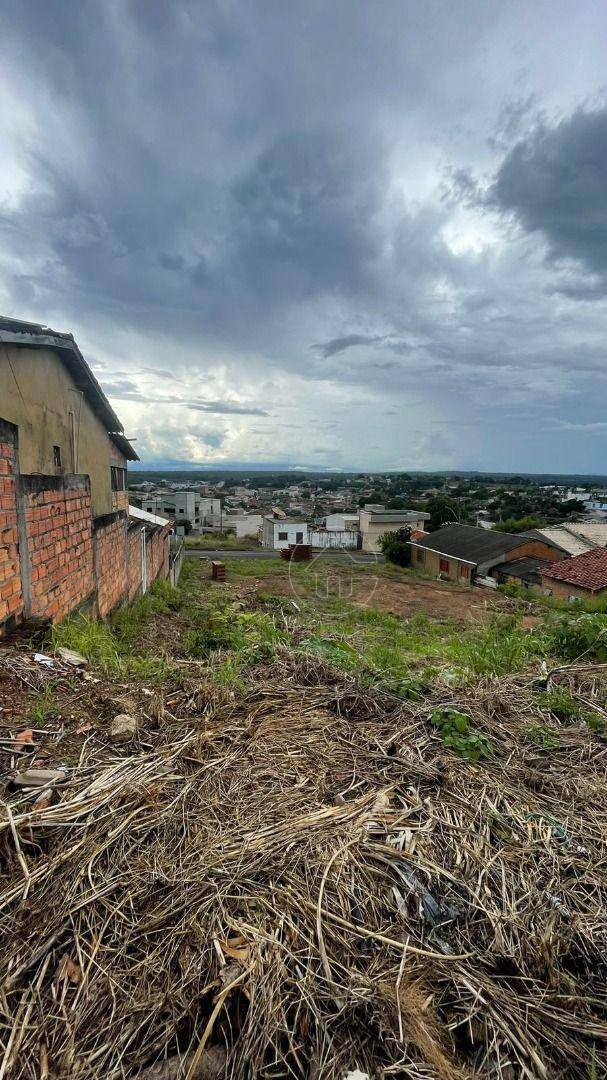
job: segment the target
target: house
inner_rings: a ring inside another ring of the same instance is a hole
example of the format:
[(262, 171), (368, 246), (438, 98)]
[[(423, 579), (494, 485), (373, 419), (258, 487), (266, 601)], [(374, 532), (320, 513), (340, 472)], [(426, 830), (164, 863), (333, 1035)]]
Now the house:
[(263, 517), (261, 514), (247, 513), (241, 510), (231, 510), (223, 513), (223, 527), (224, 531), (233, 531), (238, 538), (251, 537), (257, 537), (263, 524)]
[(32, 617), (57, 620), (82, 607), (104, 616), (130, 596), (145, 589), (157, 576), (168, 576), (170, 521), (132, 524), (128, 505), (127, 462), (139, 460), (118, 419), (71, 334), (57, 332), (38, 324), (0, 317), (0, 637), (16, 623)]
[(331, 513), (326, 515), (325, 520), (325, 528), (330, 531), (335, 531), (342, 532), (346, 530), (351, 530), (358, 533), (359, 525), (359, 512), (354, 513)]
[(380, 552), (379, 540), (385, 534), (406, 527), (412, 530), (423, 530), (425, 522), (429, 519), (430, 515), (416, 510), (396, 510), (392, 511), (366, 507), (359, 512), (359, 526), (362, 539), (362, 550), (366, 552)]
[(495, 578), (500, 585), (513, 585), (525, 588), (533, 588), (541, 584), (541, 570), (546, 564), (546, 560), (531, 556), (526, 556), (498, 564), (491, 572), (491, 576)]
[(285, 517), (287, 516), (276, 517), (267, 514), (263, 519), (261, 534), (262, 543), (263, 547), (278, 550), (287, 548), (291, 545), (308, 543), (308, 527), (306, 523)]
[(188, 489), (174, 491), (158, 490), (141, 497), (142, 508), (150, 513), (168, 516), (174, 519), (178, 527), (182, 522), (189, 521), (192, 527), (192, 532), (198, 534), (215, 528), (219, 530), (222, 526), (222, 508), (220, 499), (200, 495), (197, 491)]
[(583, 553), (563, 560), (541, 570), (541, 588), (544, 594), (573, 602), (595, 598), (607, 594), (607, 547), (596, 547)]
[(496, 567), (508, 562), (528, 557), (548, 561), (561, 558), (561, 553), (545, 542), (522, 535), (514, 535), (496, 531), (491, 531), (473, 526), (455, 524), (445, 526), (419, 539), (411, 540), (413, 568), (440, 578), (468, 585), (478, 577), (487, 577)]
[(542, 527), (538, 529), (530, 530), (526, 535), (536, 538), (540, 538), (553, 545), (565, 554), (571, 556), (578, 555), (597, 547), (607, 547), (607, 523), (597, 522), (568, 522), (559, 525)]

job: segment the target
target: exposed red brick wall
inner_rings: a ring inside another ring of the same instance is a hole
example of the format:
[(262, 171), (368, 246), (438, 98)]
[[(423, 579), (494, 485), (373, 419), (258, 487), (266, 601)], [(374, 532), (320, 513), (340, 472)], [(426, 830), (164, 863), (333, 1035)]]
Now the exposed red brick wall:
[(94, 585), (90, 486), (89, 477), (72, 475), (67, 477), (21, 476), (19, 483), (25, 523), (29, 570), (29, 592), (28, 615), (45, 616), (57, 622), (83, 603), (93, 593)]
[(97, 584), (98, 610), (101, 617), (105, 619), (128, 595), (128, 583), (127, 560), (128, 551), (127, 530), (128, 519), (125, 514), (98, 519), (94, 523), (95, 569)]
[(141, 593), (142, 581), (141, 542), (141, 527), (138, 525), (129, 527), (127, 535), (128, 551), (127, 566), (128, 564), (128, 599), (130, 603)]
[(19, 558), (18, 537), (18, 525), (15, 478), (17, 470), (17, 429), (7, 422), (0, 420), (0, 636), (2, 632), (2, 625), (10, 618), (18, 619), (23, 613), (23, 600)]
[(168, 541), (169, 529), (164, 529), (158, 528), (149, 533), (147, 537), (147, 581), (148, 587), (159, 578), (167, 578), (169, 571)]

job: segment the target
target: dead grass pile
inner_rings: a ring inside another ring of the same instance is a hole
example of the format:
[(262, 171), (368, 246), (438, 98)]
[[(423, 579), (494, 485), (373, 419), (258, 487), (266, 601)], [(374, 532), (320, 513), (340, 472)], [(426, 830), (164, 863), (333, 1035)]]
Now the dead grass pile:
[(491, 758), (477, 765), (457, 757), (430, 722), (436, 702), (408, 703), (357, 688), (355, 682), (312, 664), (293, 663), (277, 665), (245, 700), (216, 702), (207, 688), (174, 692), (145, 752), (82, 756), (54, 806), (36, 810), (14, 797), (2, 814), (0, 1078), (44, 1078), (295, 1077), (340, 1078), (356, 1068), (372, 1076), (542, 1078), (603, 1076), (607, 1063), (606, 757), (605, 745), (592, 731), (567, 729), (561, 745), (544, 751), (521, 737), (534, 718), (528, 685), (514, 679), (446, 704), (468, 714), (493, 747)]

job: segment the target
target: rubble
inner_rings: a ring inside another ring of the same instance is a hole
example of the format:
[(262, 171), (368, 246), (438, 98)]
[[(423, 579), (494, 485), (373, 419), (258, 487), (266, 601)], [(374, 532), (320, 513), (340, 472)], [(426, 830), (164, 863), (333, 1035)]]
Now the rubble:
[(122, 713), (115, 716), (110, 725), (109, 734), (111, 740), (116, 743), (124, 743), (129, 742), (136, 738), (138, 731), (138, 722), (136, 718), (126, 713)]

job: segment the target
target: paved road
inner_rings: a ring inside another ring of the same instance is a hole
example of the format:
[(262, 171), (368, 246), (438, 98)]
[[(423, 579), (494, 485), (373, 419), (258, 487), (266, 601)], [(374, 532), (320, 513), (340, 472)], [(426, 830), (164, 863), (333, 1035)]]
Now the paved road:
[[(200, 558), (213, 560), (242, 559), (274, 559), (279, 557), (279, 552), (272, 550), (263, 549), (245, 550), (219, 550), (197, 549), (188, 548), (184, 551), (187, 558)], [(322, 551), (323, 559), (354, 561), (360, 563), (375, 563), (384, 561), (383, 556), (355, 551), (351, 553), (334, 551)], [(314, 558), (321, 553), (314, 553)]]

